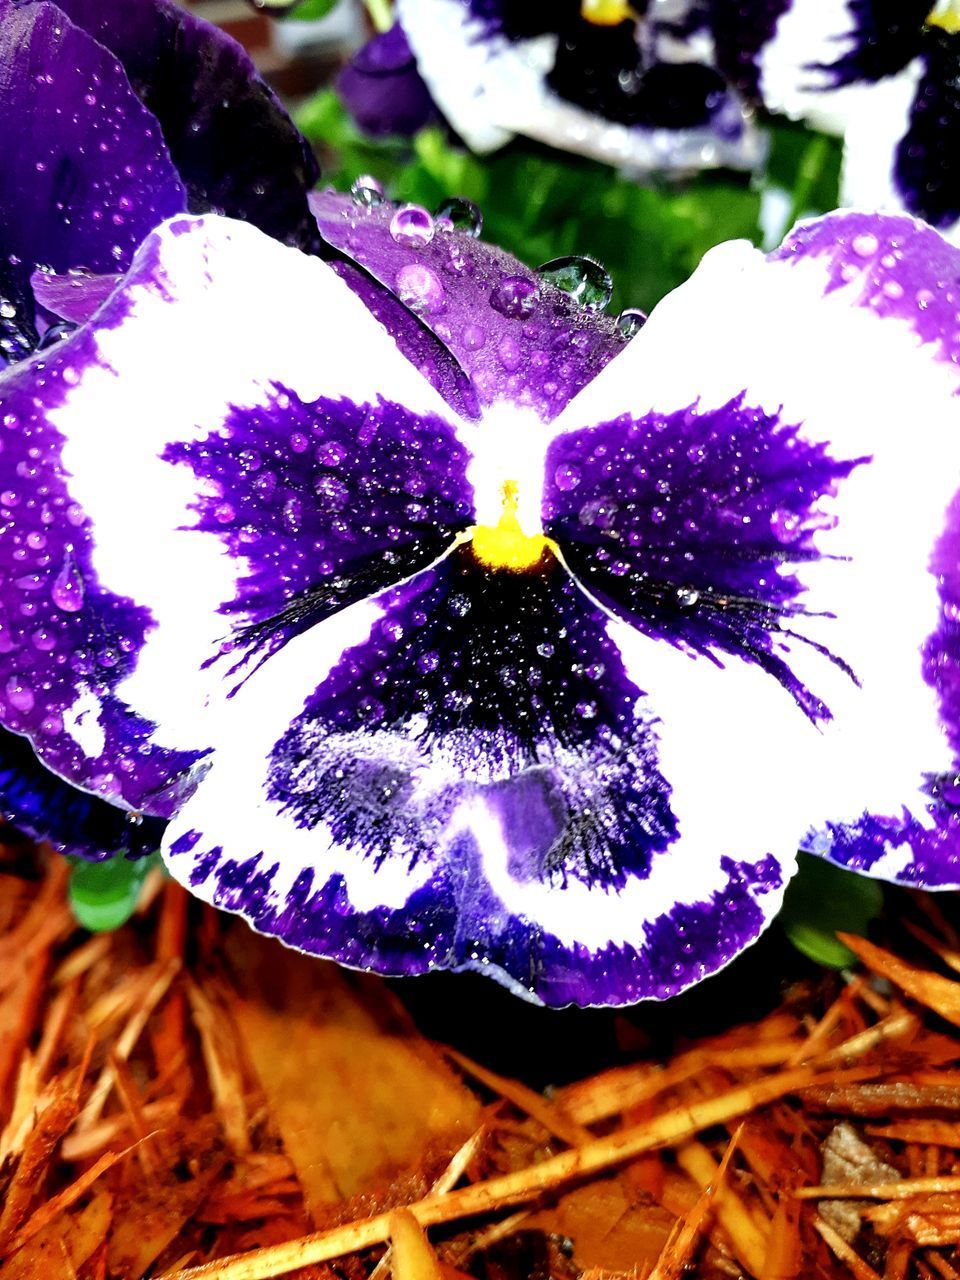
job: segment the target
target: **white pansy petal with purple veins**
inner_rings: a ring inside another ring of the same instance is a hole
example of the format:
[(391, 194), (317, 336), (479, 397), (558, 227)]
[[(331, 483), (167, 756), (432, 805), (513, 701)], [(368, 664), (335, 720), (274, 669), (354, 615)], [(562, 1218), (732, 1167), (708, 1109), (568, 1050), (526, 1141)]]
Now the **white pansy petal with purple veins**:
[(681, 40), (677, 35), (696, 7), (655, 0), (639, 20), (625, 9), (621, 23), (595, 23), (574, 4), (545, 5), (524, 0), (398, 0), (397, 11), (422, 75), (441, 110), (475, 151), (490, 151), (519, 134), (633, 170), (678, 170), (718, 166), (752, 168), (763, 158), (764, 146), (743, 104), (701, 50), (707, 25), (694, 17), (692, 34)]
[(659, 729), (643, 691), (628, 677), (606, 615), (592, 605), (553, 558), (532, 575), (482, 567), (466, 546), (404, 586), (323, 624), (290, 647), (250, 682), (233, 707), (236, 721), (210, 773), (167, 834), (166, 857), (173, 873), (196, 892), (293, 945), (351, 964), (407, 976), (439, 967), (485, 971), (519, 992), (550, 1004), (607, 1004), (670, 995), (725, 964), (755, 937), (780, 904), (785, 868), (765, 850), (712, 847), (692, 865), (678, 839), (669, 783), (660, 769)]
[[(565, 412), (548, 463), (558, 466), (547, 494), (547, 526), (588, 588), (620, 616), (676, 647), (672, 684), (661, 685), (623, 649), (628, 671), (647, 686), (666, 741), (677, 714), (691, 697), (728, 726), (745, 786), (762, 754), (772, 753), (782, 771), (781, 785), (733, 800), (734, 790), (723, 791), (745, 830), (788, 804), (818, 851), (891, 878), (940, 885), (960, 883), (960, 825), (942, 794), (959, 766), (951, 693), (952, 647), (950, 579), (939, 581), (949, 552), (960, 458), (960, 254), (924, 225), (905, 218), (840, 213), (803, 227), (767, 261), (745, 244), (712, 250), (692, 280), (663, 303), (634, 342)], [(690, 804), (703, 804), (702, 754), (688, 754)], [(684, 765), (667, 775), (683, 832)], [(695, 372), (671, 356), (680, 346), (696, 353)], [(805, 715), (814, 735), (796, 735), (795, 720)]]
[(4, 542), (5, 593), (0, 678), (6, 725), (31, 736), (43, 760), (72, 781), (162, 814), (170, 806), (156, 797), (158, 769), (177, 775), (210, 746), (217, 707), (266, 656), (323, 616), (429, 564), (471, 519), (468, 458), (442, 401), (329, 266), (277, 244), (244, 223), (183, 217), (149, 237), (125, 283), (98, 313), (95, 324), (9, 373), (0, 386), (0, 421), (8, 428), (0, 461), (0, 511), (17, 526)]

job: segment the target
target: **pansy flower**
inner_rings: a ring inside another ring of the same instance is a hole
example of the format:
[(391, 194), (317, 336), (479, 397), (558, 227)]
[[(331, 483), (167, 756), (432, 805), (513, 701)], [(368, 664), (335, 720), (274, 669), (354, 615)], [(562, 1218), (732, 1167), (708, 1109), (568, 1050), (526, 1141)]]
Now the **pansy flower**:
[[(90, 295), (77, 275), (68, 288), (56, 280), (39, 280), (39, 301), (59, 308), (53, 315), (36, 315), (31, 275), (39, 266), (50, 272), (124, 272), (145, 235), (166, 218), (182, 211), (216, 211), (251, 222), (285, 242), (311, 248), (317, 238), (305, 197), (318, 176), (311, 151), (242, 48), (226, 35), (169, 0), (58, 0), (0, 0), (0, 241), (0, 366), (32, 350), (50, 318), (82, 319), (102, 301), (102, 289)], [(47, 341), (63, 334), (59, 326)]]
[(544, 1004), (612, 1004), (671, 995), (720, 968), (758, 935), (778, 909), (799, 843), (878, 876), (934, 887), (959, 885), (960, 589), (957, 478), (960, 473), (960, 252), (911, 218), (841, 213), (803, 226), (769, 258), (742, 241), (721, 246), (648, 318), (608, 319), (588, 264), (556, 263), (544, 278), (445, 220), (357, 195), (315, 199), (323, 235), (364, 269), (333, 268), (230, 218), (178, 216), (148, 237), (124, 280), (85, 327), (0, 378), (0, 716), (56, 776), (130, 814), (169, 820), (162, 849), (170, 872), (197, 894), (306, 952), (395, 975), (473, 968)]
[(759, 94), (768, 106), (845, 135), (844, 196), (849, 203), (908, 210), (955, 238), (960, 221), (960, 5), (956, 0), (774, 0), (773, 4), (746, 6), (766, 9), (772, 36), (743, 67), (750, 68)]
[(751, 168), (763, 157), (762, 139), (752, 127), (750, 110), (719, 69), (711, 30), (695, 0), (653, 0), (650, 4), (613, 0), (397, 0), (398, 28), (376, 39), (356, 57), (339, 84), (347, 105), (363, 128), (375, 119), (377, 132), (406, 132), (405, 121), (383, 109), (382, 83), (364, 70), (380, 53), (409, 46), (416, 58), (416, 68), (404, 62), (400, 106), (408, 104), (415, 84), (425, 83), (441, 111), (470, 147), (480, 152), (492, 149), (520, 134), (638, 171), (677, 171), (722, 165)]

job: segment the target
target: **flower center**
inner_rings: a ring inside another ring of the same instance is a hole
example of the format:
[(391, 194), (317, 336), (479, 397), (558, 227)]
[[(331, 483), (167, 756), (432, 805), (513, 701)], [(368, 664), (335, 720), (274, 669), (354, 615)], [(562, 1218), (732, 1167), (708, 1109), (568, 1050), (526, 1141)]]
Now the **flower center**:
[(960, 0), (938, 0), (926, 19), (927, 25), (937, 26), (950, 33), (960, 33)]
[(624, 21), (635, 19), (637, 15), (627, 0), (581, 0), (581, 15), (587, 21), (602, 26), (616, 26)]
[(534, 568), (548, 551), (554, 550), (554, 544), (541, 533), (531, 535), (524, 532), (518, 517), (518, 484), (510, 479), (502, 485), (502, 510), (497, 524), (476, 525), (471, 532), (471, 545), (475, 558), (486, 567), (521, 572)]

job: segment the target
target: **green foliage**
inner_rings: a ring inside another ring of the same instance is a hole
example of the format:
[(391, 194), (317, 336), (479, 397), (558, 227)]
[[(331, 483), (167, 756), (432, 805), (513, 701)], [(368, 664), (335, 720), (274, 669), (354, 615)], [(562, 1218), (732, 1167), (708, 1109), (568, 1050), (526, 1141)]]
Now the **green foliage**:
[(761, 183), (735, 173), (703, 173), (681, 181), (651, 180), (642, 185), (601, 164), (520, 139), (489, 156), (479, 157), (452, 143), (442, 128), (428, 128), (412, 140), (367, 138), (356, 129), (333, 90), (327, 88), (302, 107), (298, 122), (324, 159), (326, 182), (345, 191), (361, 173), (377, 177), (392, 200), (415, 202), (432, 209), (449, 196), (463, 196), (479, 205), (485, 215), (484, 238), (505, 248), (532, 267), (564, 254), (583, 254), (599, 259), (615, 279), (614, 310), (633, 305), (647, 310), (690, 275), (707, 249), (735, 237), (761, 242), (761, 203), (765, 189), (784, 189), (784, 207), (794, 213), (824, 210), (836, 206), (840, 148), (832, 140), (789, 123), (772, 129), (770, 170)]
[(255, 0), (256, 7), (277, 17), (291, 17), (301, 20), (315, 20), (326, 16), (337, 4), (339, 0), (303, 0), (291, 8), (290, 0)]
[(818, 857), (800, 853), (798, 873), (788, 887), (779, 920), (792, 944), (807, 957), (819, 964), (834, 968), (843, 968), (855, 963), (856, 957), (836, 937), (837, 931), (866, 935), (870, 923), (882, 911), (884, 899), (883, 887), (878, 882), (839, 868)]
[(149, 870), (159, 862), (159, 855), (155, 854), (132, 862), (121, 855), (99, 862), (91, 862), (78, 859), (74, 860), (69, 886), (69, 900), (75, 917), (81, 926), (95, 932), (117, 929), (129, 919), (136, 907), (144, 880)]

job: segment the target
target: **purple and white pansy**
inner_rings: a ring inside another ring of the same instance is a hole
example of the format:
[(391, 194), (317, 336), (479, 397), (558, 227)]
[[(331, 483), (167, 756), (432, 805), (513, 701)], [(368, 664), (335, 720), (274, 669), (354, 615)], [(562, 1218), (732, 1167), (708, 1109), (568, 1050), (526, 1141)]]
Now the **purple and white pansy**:
[(647, 320), (616, 323), (445, 220), (358, 196), (317, 198), (319, 226), (346, 259), (334, 267), (226, 217), (179, 215), (148, 236), (126, 276), (86, 326), (0, 377), (0, 716), (53, 774), (120, 811), (169, 820), (162, 849), (170, 871), (196, 893), (305, 951), (394, 975), (473, 968), (546, 1005), (615, 1004), (669, 996), (726, 965), (777, 913), (799, 844), (880, 877), (933, 887), (960, 886), (960, 529), (960, 252), (911, 218), (842, 213), (802, 226), (768, 258), (743, 242), (720, 246)]
[[(519, 134), (639, 172), (692, 170), (720, 166), (753, 169), (766, 153), (762, 136), (753, 126), (751, 108), (721, 67), (710, 19), (700, 0), (478, 0), (397, 0), (395, 12), (417, 60), (418, 70), (444, 115), (475, 151), (492, 150)], [(363, 107), (348, 91), (347, 106)]]

